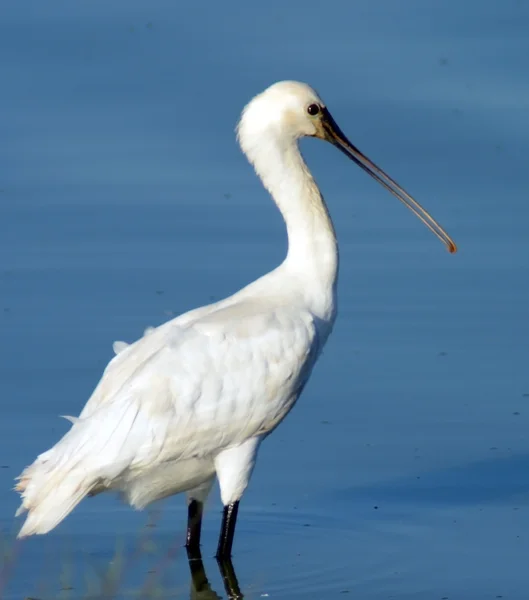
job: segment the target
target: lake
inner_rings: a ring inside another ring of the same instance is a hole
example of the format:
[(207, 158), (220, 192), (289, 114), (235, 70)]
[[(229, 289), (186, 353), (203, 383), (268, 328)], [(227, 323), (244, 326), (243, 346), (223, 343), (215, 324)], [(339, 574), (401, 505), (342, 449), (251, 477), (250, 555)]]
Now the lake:
[(277, 265), (285, 257), (286, 237), (281, 218), (235, 143), (234, 128), (243, 105), (274, 81), (295, 78), (316, 87), (348, 137), (429, 209), (459, 244), (454, 257), (398, 202), (328, 144), (303, 140), (302, 150), (327, 199), (340, 243), (339, 317), (332, 337), (298, 405), (262, 448), (250, 486), (241, 503), (233, 560), (242, 593), (248, 598), (400, 600), (526, 599), (529, 580), (526, 558), (529, 551), (529, 169), (529, 4), (522, 1), (404, 0), (252, 3), (233, 0), (215, 3), (124, 0), (80, 2), (23, 0), (2, 5), (0, 24), (0, 386), (0, 521), (2, 528), (1, 598), (225, 597), (222, 580), (213, 559), (222, 509), (216, 489), (208, 505), (203, 534), (204, 565), (212, 588), (194, 589), (183, 547), (187, 511), (180, 495), (142, 512), (134, 512), (110, 494), (86, 500), (52, 533), (15, 543), (17, 498), (12, 479), (69, 428), (59, 415), (79, 414), (112, 354), (113, 340), (134, 341), (145, 330), (189, 309), (226, 296)]

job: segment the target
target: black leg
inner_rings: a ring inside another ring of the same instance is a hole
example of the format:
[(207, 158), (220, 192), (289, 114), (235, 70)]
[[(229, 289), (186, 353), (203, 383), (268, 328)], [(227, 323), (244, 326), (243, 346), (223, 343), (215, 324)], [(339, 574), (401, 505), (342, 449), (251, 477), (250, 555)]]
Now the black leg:
[(186, 540), (186, 547), (190, 558), (195, 557), (200, 558), (200, 542), (203, 508), (203, 503), (196, 500), (192, 499), (188, 506), (188, 520)]
[(223, 517), (217, 550), (216, 557), (219, 560), (223, 560), (229, 558), (231, 554), (236, 523), (238, 511), (239, 501), (236, 501), (224, 507)]

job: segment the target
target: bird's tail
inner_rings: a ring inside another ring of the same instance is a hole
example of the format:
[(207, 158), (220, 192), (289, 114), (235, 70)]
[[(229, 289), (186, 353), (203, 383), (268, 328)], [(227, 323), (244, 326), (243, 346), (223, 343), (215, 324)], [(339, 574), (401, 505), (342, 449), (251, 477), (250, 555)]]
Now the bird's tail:
[(69, 470), (66, 465), (62, 468), (51, 469), (43, 462), (37, 469), (35, 464), (23, 472), (15, 490), (22, 492), (23, 501), (16, 513), (16, 517), (28, 510), (28, 515), (17, 537), (21, 538), (35, 534), (45, 534), (55, 527), (68, 515), (90, 490), (91, 482), (73, 470)]
[(98, 419), (89, 418), (80, 420), (69, 418), (75, 423), (68, 433), (52, 448), (38, 457), (33, 464), (27, 467), (18, 478), (15, 490), (21, 493), (22, 502), (15, 516), (28, 512), (26, 519), (18, 535), (19, 538), (35, 534), (45, 534), (60, 523), (93, 488), (118, 476), (130, 463), (120, 454), (119, 449), (127, 446), (126, 439), (133, 417), (123, 410), (120, 421), (108, 428)]

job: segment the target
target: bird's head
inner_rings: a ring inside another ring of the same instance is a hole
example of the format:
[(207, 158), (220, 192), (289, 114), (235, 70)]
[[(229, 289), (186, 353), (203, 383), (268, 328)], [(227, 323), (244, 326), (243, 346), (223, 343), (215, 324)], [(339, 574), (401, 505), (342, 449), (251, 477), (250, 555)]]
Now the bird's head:
[(266, 146), (272, 141), (274, 147), (289, 147), (301, 137), (315, 137), (330, 142), (408, 207), (447, 247), (452, 254), (458, 249), (452, 239), (424, 208), (416, 201), (398, 184), (348, 140), (317, 93), (307, 84), (294, 81), (282, 81), (272, 85), (254, 98), (244, 109), (237, 128), (238, 138), (243, 151), (249, 156), (250, 160), (259, 153), (266, 151)]

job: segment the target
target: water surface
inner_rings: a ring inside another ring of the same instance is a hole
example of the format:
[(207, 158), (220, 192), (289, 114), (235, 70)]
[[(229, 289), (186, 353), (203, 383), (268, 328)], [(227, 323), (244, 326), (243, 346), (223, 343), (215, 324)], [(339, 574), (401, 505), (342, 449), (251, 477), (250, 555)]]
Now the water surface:
[[(529, 7), (523, 1), (332, 1), (318, 6), (298, 0), (257, 4), (231, 0), (219, 4), (128, 1), (77, 3), (58, 1), (5, 3), (0, 21), (2, 92), (0, 99), (0, 399), (0, 517), (7, 545), (11, 548), (17, 497), (11, 490), (15, 475), (68, 429), (56, 415), (78, 414), (112, 355), (112, 340), (137, 338), (145, 327), (234, 291), (282, 261), (287, 243), (279, 215), (235, 145), (233, 129), (243, 104), (271, 83), (284, 77), (307, 81), (318, 89), (346, 134), (411, 192), (444, 224), (461, 250), (453, 257), (395, 200), (329, 146), (313, 140), (303, 141), (303, 151), (325, 194), (336, 224), (341, 250), (340, 313), (333, 336), (297, 408), (266, 443), (241, 508), (234, 558), (241, 587), (247, 597), (334, 598), (346, 593), (364, 600), (526, 598), (529, 512), (528, 243), (529, 67)], [(156, 569), (162, 596), (189, 595), (189, 572), (181, 547), (186, 517), (181, 496), (165, 502), (143, 552), (134, 556), (149, 514), (134, 512), (109, 495), (85, 501), (52, 534), (23, 542), (3, 591), (4, 597), (97, 597), (113, 560), (125, 554), (130, 565), (119, 587), (122, 597), (139, 592), (150, 570)], [(215, 492), (206, 517), (203, 555), (214, 590), (224, 593), (212, 556), (220, 520), (220, 502)]]

